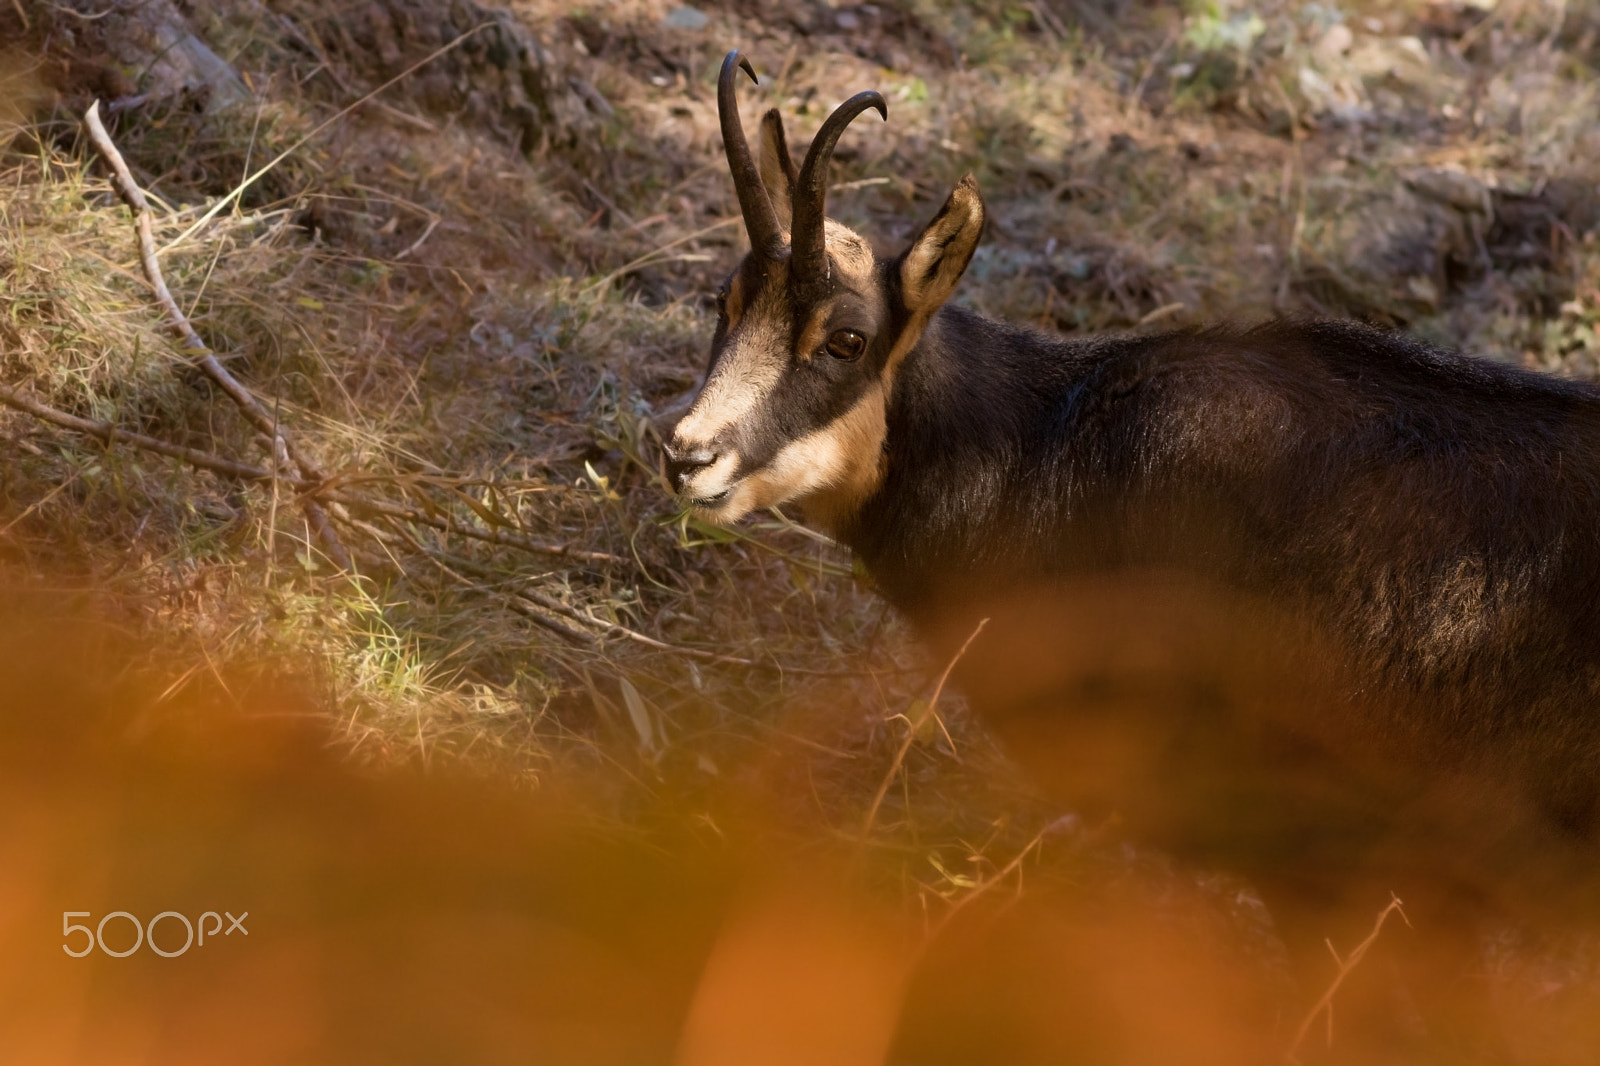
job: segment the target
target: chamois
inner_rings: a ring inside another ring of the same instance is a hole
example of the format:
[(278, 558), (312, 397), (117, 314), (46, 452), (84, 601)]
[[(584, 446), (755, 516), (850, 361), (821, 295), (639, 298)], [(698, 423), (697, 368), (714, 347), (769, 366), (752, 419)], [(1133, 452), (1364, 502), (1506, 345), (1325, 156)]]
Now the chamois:
[[(734, 51), (722, 66), (717, 93), (725, 149), (752, 249), (717, 293), (719, 317), (702, 390), (665, 447), (668, 479), (697, 516), (720, 524), (786, 502), (855, 551), (887, 599), (946, 655), (985, 617), (995, 618), (956, 673), (975, 707), (1042, 782), (1073, 803), (1119, 810), (1129, 828), (1177, 852), (1232, 866), (1257, 884), (1288, 941), (1352, 936), (1337, 920), (1368, 924), (1392, 889), (1408, 896), (1418, 928), (1452, 949), (1435, 968), (1470, 966), (1472, 915), (1532, 898), (1600, 916), (1600, 389), (1452, 353), (1347, 321), (1295, 321), (1071, 341), (995, 321), (947, 303), (981, 238), (985, 206), (969, 174), (899, 257), (881, 261), (862, 238), (824, 215), (829, 159), (843, 129), (865, 109), (888, 110), (879, 93), (858, 93), (826, 119), (796, 171), (776, 109), (762, 117), (758, 162), (745, 139), (734, 96), (737, 70), (755, 71)], [(1436, 1031), (1485, 1025), (1471, 1002), (1445, 990)]]

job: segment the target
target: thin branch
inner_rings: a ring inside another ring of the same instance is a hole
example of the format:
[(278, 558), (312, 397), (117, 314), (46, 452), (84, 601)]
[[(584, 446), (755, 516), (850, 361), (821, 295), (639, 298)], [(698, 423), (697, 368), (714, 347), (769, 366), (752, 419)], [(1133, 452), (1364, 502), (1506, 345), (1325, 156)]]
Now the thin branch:
[[(594, 646), (597, 640), (592, 634), (576, 629), (557, 619), (518, 603), (512, 597), (506, 605), (516, 613), (564, 637), (585, 646)], [(464, 586), (471, 588), (482, 588), (447, 564), (437, 553), (427, 550), (408, 534), (404, 534), (405, 538), (421, 551), (435, 566)]]
[(531, 589), (518, 590), (517, 595), (548, 610), (555, 611), (589, 625), (595, 626), (607, 634), (621, 637), (649, 647), (709, 662), (750, 667), (781, 668), (769, 663), (677, 645), (662, 641), (608, 620), (598, 618)]
[(1409, 924), (1400, 899), (1391, 892), (1391, 900), (1379, 914), (1371, 932), (1350, 954), (1347, 959), (1339, 959), (1336, 950), (1334, 956), (1339, 965), (1338, 972), (1326, 991), (1304, 1018), (1286, 1055), (1289, 1062), (1297, 1062), (1297, 1052), (1317, 1018), (1326, 1012), (1328, 1028), (1328, 1044), (1332, 1044), (1332, 1007), (1334, 996), (1345, 979), (1362, 960), (1369, 949), (1376, 941), (1389, 915), (1396, 912)]
[(479, 529), (443, 515), (432, 515), (416, 509), (337, 491), (327, 492), (327, 498), (337, 501), (354, 510), (401, 520), (497, 545), (514, 548), (532, 553), (594, 563), (629, 565), (629, 560), (607, 553), (577, 549), (561, 544), (547, 544), (496, 529)]
[(594, 647), (598, 641), (593, 635), (574, 628), (544, 612), (518, 602), (514, 598), (507, 601), (506, 607), (515, 613), (549, 630), (587, 647)]
[[(543, 610), (564, 616), (584, 625), (594, 627), (607, 635), (618, 636), (655, 649), (704, 661), (812, 676), (857, 676), (852, 671), (830, 671), (787, 666), (774, 662), (751, 659), (665, 642), (609, 620), (599, 618), (529, 587), (523, 586), (507, 594), (518, 597)], [(409, 531), (399, 530), (399, 534), (417, 551), (427, 556), (443, 569), (452, 566), (484, 580), (498, 580), (503, 576), (480, 564), (440, 552), (421, 543)], [(481, 587), (464, 578), (457, 578), (472, 587)], [(511, 607), (519, 613), (526, 613), (512, 601)]]
[(272, 481), (275, 474), (263, 468), (236, 462), (194, 449), (177, 445), (141, 434), (121, 429), (111, 424), (84, 419), (41, 404), (4, 385), (0, 385), (0, 403), (29, 414), (45, 422), (90, 435), (109, 445), (121, 442), (173, 458), (227, 477), (256, 481)]
[(1149, 80), (1166, 52), (1179, 38), (1179, 29), (1173, 29), (1147, 60), (1143, 71), (1124, 109), (1124, 120), (1131, 120), (1137, 112)]
[(117, 427), (113, 424), (88, 420), (39, 403), (9, 387), (0, 384), (0, 403), (31, 415), (47, 423), (90, 435), (108, 445), (124, 443), (178, 460), (225, 477), (253, 481), (281, 483), (326, 502), (341, 505), (354, 511), (408, 522), (530, 553), (590, 563), (627, 564), (627, 559), (606, 553), (580, 550), (560, 544), (548, 544), (496, 530), (481, 530), (444, 515), (431, 515), (415, 509), (361, 496), (325, 483), (316, 482), (285, 472), (275, 472), (258, 466), (242, 463)]
[(822, 677), (858, 677), (859, 671), (827, 670), (786, 665), (775, 661), (760, 660), (734, 656), (662, 641), (613, 622), (598, 618), (530, 589), (521, 589), (517, 594), (544, 608), (564, 614), (578, 621), (595, 626), (608, 634), (621, 637), (651, 648), (707, 662), (768, 670), (799, 675)]
[[(114, 173), (116, 187), (134, 215), (143, 269), (173, 328), (203, 369), (234, 401), (247, 418), (270, 439), (272, 459), (282, 467), (296, 469), (307, 480), (318, 483), (327, 479), (320, 469), (292, 445), (273, 415), (230, 374), (195, 331), (167, 287), (157, 259), (148, 202), (101, 121), (98, 100), (85, 112), (84, 123), (92, 142)], [(330, 559), (342, 570), (351, 571), (353, 563), (319, 502), (307, 495), (301, 501), (309, 523)]]
[(906, 736), (872, 801), (860, 832), (859, 843), (863, 846), (869, 838), (881, 805), (911, 746), (922, 727), (935, 712), (944, 687), (954, 667), (988, 623), (989, 618), (982, 619), (947, 665), (940, 677), (928, 706), (915, 722), (911, 723)]
[(583, 294), (604, 287), (623, 275), (640, 267), (655, 262), (667, 252), (673, 248), (711, 233), (717, 230), (741, 222), (741, 216), (734, 215), (667, 242), (638, 257), (580, 289), (578, 293)]
[[(759, 662), (671, 644), (657, 640), (615, 623), (599, 619), (530, 588), (522, 587), (511, 593), (544, 610), (556, 613), (611, 634), (625, 637), (652, 647), (705, 660), (752, 667), (767, 665)], [(479, 577), (494, 580), (500, 576), (488, 568), (462, 559), (454, 559), (424, 545), (407, 532), (401, 534), (411, 543), (414, 549), (434, 560), (436, 564), (445, 567), (445, 559), (464, 570), (475, 571)]]

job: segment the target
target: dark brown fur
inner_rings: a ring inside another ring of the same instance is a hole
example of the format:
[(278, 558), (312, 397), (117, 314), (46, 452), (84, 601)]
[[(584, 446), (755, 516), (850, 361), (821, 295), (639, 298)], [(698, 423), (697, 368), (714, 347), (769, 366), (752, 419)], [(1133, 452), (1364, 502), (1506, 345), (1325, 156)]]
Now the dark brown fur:
[[(1390, 933), (1428, 946), (1412, 955), (1412, 996), (1441, 998), (1425, 1034), (1488, 1056), (1498, 1037), (1470, 978), (1475, 922), (1485, 914), (1593, 920), (1600, 908), (1600, 390), (1432, 349), (1416, 341), (1346, 323), (1292, 323), (1068, 343), (945, 309), (904, 361), (888, 405), (885, 481), (843, 533), (890, 600), (948, 655), (983, 616), (995, 619), (957, 673), (977, 707), (1038, 779), (1081, 811), (1119, 814), (1131, 831), (1175, 851), (1243, 871), (1263, 889), (1287, 938), (1324, 962), (1323, 936), (1353, 942), (1393, 890), (1409, 901), (1427, 934)], [(1370, 1027), (1343, 1045), (1357, 1062), (1407, 1041)]]
[[(789, 321), (722, 320), (708, 373), (728, 392), (727, 351), (777, 377), (739, 419), (687, 418), (721, 426), (716, 437), (674, 436), (672, 476), (709, 519), (733, 521), (750, 503), (719, 503), (800, 436), (825, 437), (847, 407), (881, 400), (880, 436), (836, 435), (857, 448), (855, 494), (780, 474), (763, 481), (766, 500), (808, 503), (860, 557), (889, 600), (948, 656), (985, 617), (993, 620), (956, 674), (975, 705), (1045, 785), (1080, 810), (1120, 813), (1131, 830), (1172, 850), (1246, 872), (1266, 893), (1286, 938), (1324, 961), (1323, 936), (1355, 940), (1395, 890), (1411, 898), (1419, 927), (1413, 996), (1437, 1001), (1421, 1039), (1491, 1057), (1498, 1042), (1481, 997), (1459, 994), (1477, 916), (1492, 912), (1600, 919), (1600, 390), (1448, 352), (1348, 322), (1292, 322), (1067, 342), (945, 305), (982, 231), (983, 205), (969, 176), (903, 256), (875, 267), (887, 321), (831, 319), (864, 333), (867, 355), (848, 365), (794, 346), (799, 327), (840, 288), (787, 283), (783, 257), (754, 253), (738, 271), (747, 309), (763, 291)], [(1345, 1039), (1350, 1061), (1377, 1061), (1411, 1039), (1375, 1029)], [(764, 122), (768, 179), (787, 188), (780, 123)], [(740, 456), (738, 475), (697, 475), (718, 456)], [(755, 361), (749, 337), (773, 347)]]

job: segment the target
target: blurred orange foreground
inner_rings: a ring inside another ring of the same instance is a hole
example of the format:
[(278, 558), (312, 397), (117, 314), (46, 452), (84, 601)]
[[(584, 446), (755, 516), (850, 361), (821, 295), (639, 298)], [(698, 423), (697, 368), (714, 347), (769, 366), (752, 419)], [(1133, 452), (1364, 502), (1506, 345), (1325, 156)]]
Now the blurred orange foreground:
[[(578, 801), (451, 774), (359, 770), (330, 749), (314, 702), (291, 683), (242, 675), (191, 686), (168, 698), (127, 671), (137, 652), (86, 617), (44, 627), (22, 606), (0, 622), (9, 660), (0, 708), (0, 1059), (32, 1066), (394, 1063), (742, 1066), (968, 1063), (1246, 1064), (1280, 1062), (1301, 1001), (1278, 961), (1252, 952), (1198, 900), (1169, 885), (1158, 899), (1133, 883), (1090, 892), (997, 887), (930, 938), (937, 918), (861, 889), (847, 850), (819, 840), (797, 849), (754, 815), (719, 841), (601, 829)], [(1594, 1024), (1573, 1039), (1600, 1049)], [(1550, 1061), (1597, 1061), (1567, 1056), (1564, 1036)], [(185, 947), (185, 919), (206, 937)]]

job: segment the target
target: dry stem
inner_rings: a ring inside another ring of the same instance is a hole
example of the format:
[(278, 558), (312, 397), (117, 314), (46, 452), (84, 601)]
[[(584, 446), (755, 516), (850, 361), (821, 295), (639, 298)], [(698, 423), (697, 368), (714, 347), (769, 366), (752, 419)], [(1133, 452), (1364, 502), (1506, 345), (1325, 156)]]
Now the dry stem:
[[(974, 886), (969, 892), (953, 902), (949, 908), (930, 931), (927, 939), (931, 941), (937, 937), (963, 908), (1020, 869), (1022, 862), (1039, 846), (1052, 825), (1046, 825), (1035, 836), (1013, 859), (991, 877)], [(1019, 874), (1018, 892), (1021, 892), (1021, 882)]]
[(121, 442), (182, 461), (225, 477), (286, 484), (300, 492), (326, 502), (343, 505), (353, 511), (395, 519), (534, 554), (593, 563), (628, 564), (626, 559), (607, 553), (581, 550), (558, 544), (548, 544), (496, 530), (479, 530), (447, 516), (431, 515), (415, 509), (359, 495), (295, 475), (242, 463), (117, 427), (113, 424), (88, 420), (43, 404), (0, 384), (0, 402), (49, 423), (90, 435), (109, 445)]
[(990, 619), (984, 618), (979, 623), (947, 665), (940, 677), (928, 706), (916, 722), (911, 723), (906, 736), (889, 769), (875, 795), (864, 820), (859, 839), (863, 846), (869, 838), (882, 802), (923, 724), (935, 713), (938, 702), (950, 673), (988, 623)]
[(140, 434), (121, 429), (111, 424), (84, 419), (39, 403), (4, 385), (0, 385), (0, 403), (29, 414), (43, 421), (93, 436), (109, 445), (122, 441), (140, 448), (168, 456), (224, 476), (250, 480), (269, 481), (274, 477), (272, 472), (263, 468), (237, 462)]
[(1331, 1047), (1333, 1021), (1332, 1010), (1333, 998), (1345, 979), (1362, 960), (1379, 935), (1386, 920), (1391, 913), (1397, 912), (1408, 922), (1400, 899), (1391, 892), (1391, 900), (1379, 914), (1371, 932), (1344, 960), (1339, 958), (1330, 941), (1329, 947), (1339, 965), (1339, 970), (1327, 990), (1304, 1018), (1286, 1055), (1288, 1061), (1297, 1062), (1296, 1054), (1318, 1016), (1326, 1013), (1328, 1041)]
[(337, 491), (326, 493), (327, 498), (341, 503), (354, 510), (421, 525), (488, 543), (533, 553), (592, 563), (631, 565), (628, 560), (610, 553), (577, 549), (561, 544), (548, 544), (495, 529), (478, 529), (446, 516), (429, 514), (416, 509)]
[[(246, 416), (271, 441), (271, 457), (278, 466), (297, 469), (304, 479), (319, 484), (327, 479), (319, 468), (292, 445), (272, 414), (231, 375), (195, 331), (167, 287), (157, 259), (147, 200), (100, 120), (98, 100), (87, 111), (83, 120), (92, 142), (113, 171), (117, 189), (134, 216), (143, 269), (174, 330), (209, 377), (223, 389)], [(330, 559), (344, 571), (352, 570), (352, 561), (319, 502), (307, 495), (301, 501), (308, 521)]]
[[(518, 597), (544, 612), (558, 614), (607, 634), (621, 637), (649, 647), (703, 661), (816, 676), (854, 676), (846, 672), (828, 671), (788, 666), (709, 651), (665, 642), (609, 620), (599, 618), (531, 588), (522, 587), (509, 594), (508, 606), (516, 612), (548, 626), (552, 620), (515, 601)], [(481, 587), (456, 572), (452, 567), (485, 579), (496, 579), (502, 576), (472, 561), (449, 556), (424, 545), (406, 530), (398, 530), (415, 551), (425, 555), (443, 570), (470, 587)], [(586, 632), (578, 635), (583, 643), (594, 644), (594, 638)], [(557, 631), (569, 636), (575, 635), (563, 626)]]

